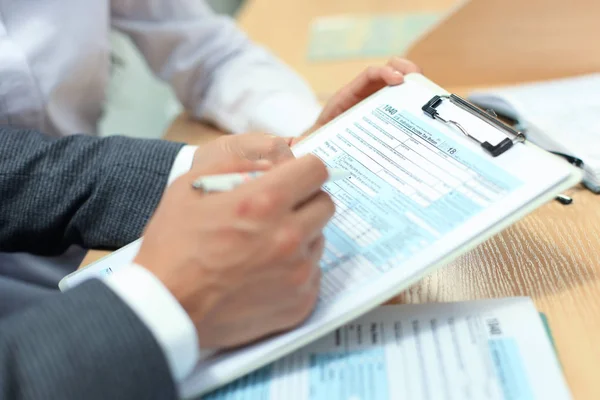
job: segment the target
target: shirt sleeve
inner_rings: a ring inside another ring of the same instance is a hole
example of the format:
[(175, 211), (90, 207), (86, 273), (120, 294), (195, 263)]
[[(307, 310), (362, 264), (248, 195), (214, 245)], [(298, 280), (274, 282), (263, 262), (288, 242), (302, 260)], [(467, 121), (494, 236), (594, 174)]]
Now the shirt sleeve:
[(187, 145), (182, 148), (177, 155), (173, 164), (170, 171), (168, 179), (168, 186), (179, 177), (190, 171), (193, 163), (195, 152), (198, 147), (194, 146)]
[(128, 305), (147, 327), (153, 335), (164, 353), (174, 380), (180, 382), (189, 374), (200, 358), (200, 347), (195, 327), (188, 315), (166, 287), (150, 272), (139, 265), (131, 264), (104, 278), (104, 282)]
[(161, 78), (171, 84), (182, 104), (198, 118), (210, 120), (222, 129), (236, 133), (259, 131), (284, 136), (296, 136), (304, 132), (316, 121), (321, 109), (320, 105), (307, 83), (282, 62), (265, 49), (251, 42), (230, 17), (216, 15), (203, 0), (111, 0), (112, 25), (130, 37), (144, 56), (152, 70)]

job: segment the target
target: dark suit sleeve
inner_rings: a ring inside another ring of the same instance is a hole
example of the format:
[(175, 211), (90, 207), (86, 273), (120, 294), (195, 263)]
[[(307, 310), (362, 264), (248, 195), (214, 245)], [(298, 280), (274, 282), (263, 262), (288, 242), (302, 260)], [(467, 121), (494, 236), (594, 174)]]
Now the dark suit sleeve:
[(151, 333), (132, 311), (107, 287), (99, 281), (93, 280), (65, 293), (52, 296), (42, 303), (0, 321), (0, 398), (8, 400), (44, 399), (48, 400), (141, 399), (177, 399), (177, 390), (170, 373), (164, 354)]
[(26, 252), (43, 255), (58, 255), (71, 245), (97, 249), (112, 249), (120, 247), (138, 238), (157, 205), (166, 186), (169, 173), (177, 154), (183, 145), (159, 140), (135, 139), (117, 136), (104, 138), (97, 138), (79, 135), (58, 139), (47, 137), (35, 132), (0, 126), (0, 252)]

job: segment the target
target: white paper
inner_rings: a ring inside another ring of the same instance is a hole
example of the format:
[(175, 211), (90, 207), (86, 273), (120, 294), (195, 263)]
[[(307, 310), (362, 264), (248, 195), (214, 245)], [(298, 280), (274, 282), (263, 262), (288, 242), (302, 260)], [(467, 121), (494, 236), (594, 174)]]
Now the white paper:
[(100, 260), (89, 265), (75, 272), (70, 274), (59, 282), (59, 287), (61, 291), (67, 290), (87, 280), (94, 278), (101, 278), (111, 274), (118, 269), (127, 266), (133, 261), (141, 246), (142, 239), (139, 239), (114, 252)]
[(442, 304), (383, 306), (342, 327), (313, 343), (204, 397), (203, 400), (280, 400), (373, 400), (404, 399), (419, 400), (440, 399), (455, 400), (476, 399), (520, 400), (549, 399), (559, 400), (571, 398), (551, 343), (535, 307), (528, 297), (496, 300)]

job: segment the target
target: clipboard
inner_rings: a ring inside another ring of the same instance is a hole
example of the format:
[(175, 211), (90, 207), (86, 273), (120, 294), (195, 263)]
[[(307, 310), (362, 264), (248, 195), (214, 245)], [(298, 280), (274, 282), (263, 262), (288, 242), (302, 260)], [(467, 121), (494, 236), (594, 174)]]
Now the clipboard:
[[(327, 153), (343, 146), (350, 132), (356, 131), (355, 147), (371, 145), (378, 146), (373, 138), (362, 137), (357, 126), (363, 126), (369, 118), (378, 117), (377, 134), (381, 143), (395, 140), (395, 132), (405, 132), (408, 136), (400, 146), (406, 146), (406, 157), (413, 156), (417, 146), (442, 160), (461, 160), (467, 172), (485, 166), (491, 175), (499, 170), (520, 183), (515, 189), (436, 239), (431, 231), (432, 242), (417, 250), (402, 261), (390, 261), (380, 275), (356, 279), (357, 286), (320, 303), (315, 312), (305, 323), (293, 330), (240, 349), (212, 355), (198, 364), (195, 370), (180, 386), (180, 392), (184, 398), (191, 398), (211, 391), (279, 358), (320, 337), (376, 307), (415, 283), (425, 275), (458, 257), (552, 199), (559, 193), (581, 181), (582, 175), (580, 170), (528, 142), (524, 136), (513, 133), (487, 112), (483, 115), (469, 107), (420, 74), (409, 74), (402, 85), (383, 89), (324, 126), (292, 149), (297, 156), (312, 152), (328, 163)], [(64, 279), (60, 288), (67, 288), (87, 278), (97, 276), (108, 267), (112, 268), (133, 258), (137, 252), (139, 241)], [(378, 175), (364, 170), (364, 174), (391, 191), (398, 186), (385, 186), (388, 178), (385, 171)], [(363, 189), (366, 197), (355, 200), (360, 202), (369, 195), (368, 179), (357, 179), (346, 183)], [(426, 223), (413, 215), (411, 229), (426, 231)], [(359, 159), (344, 155), (350, 168)], [(386, 211), (382, 219), (391, 219), (394, 214)], [(388, 154), (380, 160), (389, 163), (392, 156)], [(409, 122), (404, 119), (403, 115), (411, 116)], [(376, 192), (375, 201), (382, 201)], [(359, 162), (369, 163), (368, 158)]]
[[(488, 152), (491, 156), (496, 157), (502, 154), (511, 148), (514, 144), (523, 142), (527, 139), (522, 132), (517, 130), (501, 121), (493, 110), (489, 110), (483, 111), (459, 96), (453, 94), (448, 95), (436, 95), (422, 107), (423, 112), (433, 119), (455, 126), (459, 131), (469, 138), (480, 144), (482, 148)], [(458, 121), (443, 118), (438, 111), (438, 107), (445, 99), (457, 107), (459, 107), (484, 121), (494, 127), (512, 137), (507, 137), (494, 145), (486, 140), (481, 140), (477, 138), (466, 129)]]

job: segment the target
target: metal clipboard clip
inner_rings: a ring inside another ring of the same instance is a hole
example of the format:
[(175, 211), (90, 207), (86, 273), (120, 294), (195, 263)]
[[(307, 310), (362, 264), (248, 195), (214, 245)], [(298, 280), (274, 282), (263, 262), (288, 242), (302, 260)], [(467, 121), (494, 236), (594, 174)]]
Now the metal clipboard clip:
[[(521, 132), (514, 129), (498, 119), (495, 113), (491, 110), (485, 112), (457, 95), (452, 94), (448, 95), (436, 95), (421, 108), (431, 118), (454, 126), (460, 130), (464, 135), (480, 144), (482, 148), (495, 157), (499, 156), (509, 149), (516, 143), (523, 143), (526, 139), (525, 135)], [(459, 123), (453, 120), (443, 118), (439, 113), (437, 108), (444, 100), (448, 100), (453, 104), (479, 118), (510, 136), (496, 144), (492, 144), (487, 141), (482, 142), (471, 134)]]

